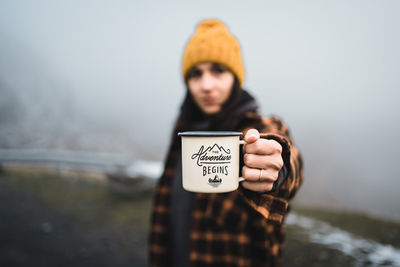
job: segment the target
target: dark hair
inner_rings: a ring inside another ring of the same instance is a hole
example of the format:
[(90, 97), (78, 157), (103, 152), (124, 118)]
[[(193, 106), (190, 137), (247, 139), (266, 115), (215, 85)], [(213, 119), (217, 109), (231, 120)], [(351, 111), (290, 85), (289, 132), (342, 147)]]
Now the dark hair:
[(209, 126), (207, 130), (234, 130), (232, 124), (232, 119), (233, 119), (231, 115), (236, 105), (239, 103), (241, 94), (242, 94), (243, 90), (238, 80), (235, 75), (234, 82), (232, 88), (231, 93), (228, 99), (223, 105), (221, 109), (217, 114), (209, 115), (203, 113), (199, 107), (195, 102), (188, 88), (187, 88), (185, 97), (180, 109), (180, 113), (177, 120), (175, 128), (175, 133), (185, 131), (195, 130), (196, 124), (206, 121), (210, 122)]

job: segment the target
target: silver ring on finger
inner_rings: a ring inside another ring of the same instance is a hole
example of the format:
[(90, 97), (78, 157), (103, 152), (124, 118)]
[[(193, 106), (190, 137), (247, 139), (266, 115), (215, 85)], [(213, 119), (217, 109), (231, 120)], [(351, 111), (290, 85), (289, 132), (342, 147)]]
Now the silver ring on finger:
[(261, 182), (262, 170), (264, 169), (260, 168), (259, 180), (258, 178), (259, 182)]

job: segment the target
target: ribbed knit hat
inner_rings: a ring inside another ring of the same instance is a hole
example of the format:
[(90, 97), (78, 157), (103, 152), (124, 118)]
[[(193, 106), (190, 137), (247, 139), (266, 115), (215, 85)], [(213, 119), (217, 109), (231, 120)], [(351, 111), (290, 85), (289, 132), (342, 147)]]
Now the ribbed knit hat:
[(241, 85), (243, 83), (245, 71), (242, 61), (239, 43), (233, 35), (231, 35), (226, 26), (221, 21), (212, 19), (214, 20), (204, 20), (198, 25), (195, 33), (189, 41), (186, 47), (183, 58), (183, 77), (186, 78), (187, 73), (190, 68), (199, 63), (206, 62), (214, 62), (222, 64), (228, 67), (238, 79)]

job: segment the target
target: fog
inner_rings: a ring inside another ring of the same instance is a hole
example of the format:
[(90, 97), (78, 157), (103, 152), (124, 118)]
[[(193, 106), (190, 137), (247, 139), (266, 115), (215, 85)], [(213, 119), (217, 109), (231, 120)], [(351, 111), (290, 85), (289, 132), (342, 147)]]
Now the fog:
[(295, 141), (302, 153), (305, 164), (305, 181), (296, 201), (300, 203), (359, 210), (375, 215), (400, 220), (399, 196), (400, 172), (397, 155), (400, 147), (397, 138), (400, 134), (400, 108), (398, 104), (400, 80), (399, 24), (400, 1), (254, 1), (246, 3), (238, 1), (93, 1), (0, 1), (0, 148), (7, 149), (49, 148), (133, 154), (137, 158), (148, 160), (164, 160), (174, 121), (186, 90), (182, 81), (181, 64), (183, 49), (198, 22), (206, 18), (220, 18), (240, 41), (246, 70), (244, 87), (257, 98), (264, 116), (276, 114), (288, 124)]

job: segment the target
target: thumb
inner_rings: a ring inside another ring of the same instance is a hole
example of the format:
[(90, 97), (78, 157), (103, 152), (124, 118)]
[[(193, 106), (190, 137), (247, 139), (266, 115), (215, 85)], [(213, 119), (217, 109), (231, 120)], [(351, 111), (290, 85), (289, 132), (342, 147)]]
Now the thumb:
[(245, 142), (248, 143), (253, 143), (257, 141), (260, 137), (260, 135), (258, 131), (259, 130), (253, 129), (249, 129), (246, 133), (244, 139)]

